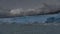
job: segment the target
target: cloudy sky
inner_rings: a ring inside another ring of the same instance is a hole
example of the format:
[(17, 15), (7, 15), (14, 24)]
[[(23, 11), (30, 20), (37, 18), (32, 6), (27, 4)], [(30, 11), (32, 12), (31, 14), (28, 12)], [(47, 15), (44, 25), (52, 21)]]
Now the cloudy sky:
[(0, 6), (4, 8), (29, 8), (40, 7), (41, 3), (48, 3), (46, 4), (57, 6), (55, 5), (60, 5), (60, 0), (0, 0)]

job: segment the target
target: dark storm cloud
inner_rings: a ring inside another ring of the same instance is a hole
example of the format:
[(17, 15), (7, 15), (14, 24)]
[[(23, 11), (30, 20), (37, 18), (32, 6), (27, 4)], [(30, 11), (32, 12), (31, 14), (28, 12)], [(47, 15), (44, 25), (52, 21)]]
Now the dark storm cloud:
[(55, 5), (53, 4), (57, 5), (55, 4), (59, 5), (60, 3), (59, 1), (60, 1), (60, 0), (4, 0), (0, 0), (0, 6), (7, 8), (30, 8), (39, 7), (41, 3), (46, 2), (44, 3)]

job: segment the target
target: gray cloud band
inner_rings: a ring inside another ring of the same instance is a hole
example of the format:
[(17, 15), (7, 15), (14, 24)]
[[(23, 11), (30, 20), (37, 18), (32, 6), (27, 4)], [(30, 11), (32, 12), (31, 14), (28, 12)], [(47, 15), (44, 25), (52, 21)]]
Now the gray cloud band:
[[(24, 16), (29, 16), (36, 15), (40, 15), (51, 14), (55, 14), (60, 12), (59, 10), (60, 10), (59, 8), (51, 8), (51, 6), (48, 6), (48, 5), (44, 3), (44, 4), (41, 5), (40, 8), (28, 9), (25, 10), (21, 8), (14, 9), (10, 10), (4, 9), (0, 9), (0, 16), (1, 18), (6, 17), (11, 17)], [(58, 11), (57, 12), (57, 10), (58, 10)]]

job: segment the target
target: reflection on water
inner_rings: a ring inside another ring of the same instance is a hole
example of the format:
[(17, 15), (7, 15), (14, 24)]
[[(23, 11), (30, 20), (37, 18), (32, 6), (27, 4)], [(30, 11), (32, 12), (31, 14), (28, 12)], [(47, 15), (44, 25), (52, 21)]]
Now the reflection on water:
[(60, 13), (58, 14), (49, 15), (45, 15), (33, 16), (27, 16), (21, 17), (9, 18), (0, 18), (0, 23), (4, 22), (7, 23), (5, 22), (13, 23), (11, 22), (22, 23), (28, 23), (39, 22), (41, 23), (42, 21), (43, 23), (48, 19), (46, 18), (52, 17), (59, 18), (60, 16), (59, 17)]

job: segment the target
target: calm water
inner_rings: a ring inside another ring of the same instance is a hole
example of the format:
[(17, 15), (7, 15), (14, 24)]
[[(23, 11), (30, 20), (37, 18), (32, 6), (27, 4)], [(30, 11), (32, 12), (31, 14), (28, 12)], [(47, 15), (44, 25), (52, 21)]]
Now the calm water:
[(1, 22), (6, 22), (13, 23), (11, 22), (22, 23), (28, 23), (39, 22), (45, 22), (47, 18), (52, 17), (53, 17), (59, 18), (60, 16), (59, 17), (60, 13), (58, 14), (49, 15), (45, 15), (33, 16), (27, 16), (21, 17), (9, 18), (0, 18), (0, 22), (3, 23)]

